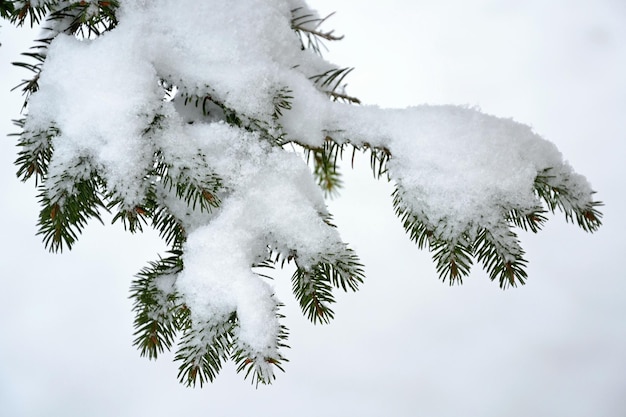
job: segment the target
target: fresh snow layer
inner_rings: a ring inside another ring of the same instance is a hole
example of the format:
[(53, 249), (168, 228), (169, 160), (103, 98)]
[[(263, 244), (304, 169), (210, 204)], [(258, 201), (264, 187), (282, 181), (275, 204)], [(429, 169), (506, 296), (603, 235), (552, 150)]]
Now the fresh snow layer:
[[(388, 149), (392, 156), (388, 166), (391, 176), (403, 189), (405, 203), (415, 211), (422, 213), (424, 220), (434, 228), (443, 221), (449, 233), (460, 233), (469, 228), (494, 226), (501, 222), (505, 211), (515, 208), (525, 213), (539, 205), (533, 191), (534, 180), (538, 172), (550, 168), (570, 174), (569, 166), (563, 164), (561, 154), (553, 144), (541, 138), (529, 127), (511, 120), (487, 115), (476, 109), (458, 106), (437, 106), (423, 105), (404, 109), (381, 110), (375, 107), (358, 108), (348, 107), (337, 121), (337, 135), (357, 143), (368, 143)], [(578, 185), (586, 193), (591, 192), (583, 178)], [(441, 236), (448, 239), (454, 236)]]
[[(218, 176), (223, 186), (217, 193), (222, 205), (210, 214), (191, 209), (163, 186), (159, 199), (184, 225), (188, 233), (184, 257), (185, 268), (174, 285), (190, 307), (196, 324), (214, 324), (235, 310), (239, 318), (238, 341), (260, 355), (275, 356), (278, 327), (272, 288), (251, 271), (251, 266), (267, 257), (268, 246), (284, 254), (297, 252), (300, 265), (311, 266), (324, 255), (339, 253), (344, 247), (336, 230), (323, 221), (327, 214), (323, 198), (303, 160), (288, 146), (278, 147), (257, 132), (224, 124), (222, 109), (216, 109), (206, 118), (191, 105), (182, 106), (182, 94), (210, 97), (247, 120), (255, 120), (288, 141), (321, 147), (327, 135), (340, 142), (384, 148), (390, 150), (389, 175), (403, 190), (405, 203), (434, 227), (444, 221), (455, 234), (471, 227), (497, 227), (508, 208), (526, 210), (539, 205), (532, 188), (536, 174), (550, 167), (554, 175), (569, 177), (576, 194), (588, 199), (591, 191), (584, 178), (574, 175), (554, 146), (517, 122), (486, 115), (475, 109), (453, 106), (421, 106), (400, 110), (385, 110), (370, 106), (361, 107), (331, 102), (308, 78), (335, 67), (308, 50), (303, 50), (290, 24), (292, 10), (307, 5), (297, 0), (197, 1), (185, 0), (121, 1), (118, 27), (96, 40), (78, 40), (61, 34), (52, 42), (39, 82), (40, 90), (31, 97), (26, 132), (59, 131), (52, 139), (54, 150), (46, 185), (52, 195), (72, 188), (72, 182), (97, 172), (128, 208), (143, 203), (146, 186), (145, 175), (152, 169), (157, 151), (168, 161), (171, 175), (184, 174), (198, 183)], [(291, 96), (291, 107), (275, 118), (274, 101), (281, 93)], [(174, 101), (164, 100), (163, 82), (176, 87)]]

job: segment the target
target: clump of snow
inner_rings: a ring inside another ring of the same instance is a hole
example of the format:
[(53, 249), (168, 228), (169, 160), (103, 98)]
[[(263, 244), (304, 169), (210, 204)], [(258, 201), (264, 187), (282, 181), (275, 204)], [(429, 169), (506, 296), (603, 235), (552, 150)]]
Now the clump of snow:
[(539, 137), (528, 127), (510, 120), (486, 115), (474, 109), (451, 106), (422, 106), (399, 111), (388, 112), (389, 130), (393, 136), (388, 145), (393, 157), (389, 164), (390, 171), (405, 193), (405, 202), (415, 208), (419, 208), (433, 226), (445, 221), (449, 229), (461, 232), (474, 223), (484, 227), (500, 223), (506, 209), (517, 208), (523, 211), (538, 206), (532, 185), (539, 169), (561, 165), (561, 155), (553, 145)]
[(57, 36), (49, 49), (49, 58), (39, 81), (40, 89), (29, 101), (29, 116), (26, 130), (40, 130), (51, 124), (57, 125), (61, 133), (51, 141), (55, 151), (49, 169), (49, 178), (61, 177), (64, 172), (90, 175), (92, 170), (99, 170), (106, 179), (110, 188), (125, 196), (129, 206), (137, 204), (143, 194), (141, 181), (152, 159), (153, 146), (141, 136), (143, 131), (160, 105), (162, 95), (156, 83), (156, 72), (149, 62), (137, 55), (132, 45), (126, 43), (123, 34), (115, 31), (95, 41), (80, 41), (65, 35)]
[(252, 348), (262, 351), (274, 345), (279, 326), (276, 320), (275, 303), (271, 287), (252, 272), (250, 267), (267, 255), (267, 247), (281, 245), (298, 253), (303, 264), (315, 262), (319, 254), (335, 253), (343, 246), (335, 228), (328, 226), (320, 215), (326, 213), (324, 202), (306, 164), (298, 156), (260, 141), (258, 135), (241, 131), (223, 123), (214, 123), (209, 125), (196, 124), (185, 126), (186, 135), (207, 154), (207, 162), (224, 181), (225, 187), (234, 191), (223, 201), (218, 213), (211, 222), (190, 232), (185, 247), (184, 263), (185, 267), (177, 282), (177, 288), (184, 295), (193, 314), (206, 320), (211, 317), (222, 317), (236, 310), (240, 324), (238, 338)]
[(585, 178), (574, 173), (555, 146), (535, 133), (530, 127), (510, 119), (487, 115), (474, 108), (449, 105), (424, 105), (402, 109), (383, 109), (373, 106), (358, 107), (335, 104), (333, 111), (328, 111), (327, 133), (337, 139), (355, 144), (388, 149), (391, 155), (388, 165), (389, 176), (401, 187), (404, 202), (432, 230), (438, 230), (442, 239), (453, 240), (466, 231), (474, 231), (478, 227), (489, 229), (500, 227), (508, 211), (516, 209), (525, 214), (542, 205), (534, 191), (534, 181), (538, 174), (548, 170), (555, 184), (565, 184), (581, 207), (591, 202), (592, 191)]

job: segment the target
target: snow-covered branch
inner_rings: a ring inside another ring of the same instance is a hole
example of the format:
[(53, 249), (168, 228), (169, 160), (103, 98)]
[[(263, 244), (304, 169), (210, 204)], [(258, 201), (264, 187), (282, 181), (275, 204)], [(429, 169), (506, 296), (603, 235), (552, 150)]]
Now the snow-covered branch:
[(331, 223), (322, 190), (298, 149), (305, 149), (319, 183), (329, 192), (340, 184), (334, 168), (344, 148), (371, 152), (374, 173), (395, 183), (394, 207), (412, 241), (431, 250), (441, 277), (455, 283), (467, 275), (474, 260), (481, 262), (492, 280), (504, 287), (526, 282), (524, 253), (513, 227), (539, 231), (547, 210), (559, 209), (586, 230), (595, 231), (601, 222), (590, 184), (564, 161), (556, 147), (520, 123), (461, 106), (418, 106), (405, 109), (382, 109), (375, 106), (355, 106), (358, 100), (344, 91), (343, 80), (351, 70), (326, 63), (313, 39), (305, 46), (301, 34), (335, 40), (334, 32), (317, 29), (323, 21), (300, 0), (197, 1), (185, 0), (125, 1), (113, 2), (44, 2), (19, 5), (18, 19), (45, 11), (57, 29), (38, 57), (44, 64), (33, 66), (37, 87), (28, 89), (28, 115), (21, 123), (19, 174), (24, 179), (34, 176), (41, 184), (40, 230), (48, 247), (55, 251), (74, 243), (87, 220), (108, 209), (133, 232), (150, 223), (171, 246), (170, 256), (142, 271), (133, 287), (138, 331), (137, 346), (150, 358), (171, 347), (175, 335), (183, 333), (178, 353), (181, 381), (192, 385), (213, 379), (226, 359), (231, 358), (258, 383), (274, 379), (273, 366), (281, 367), (286, 330), (280, 323), (279, 304), (268, 281), (253, 268), (286, 261), (294, 263), (293, 289), (304, 312), (314, 322), (327, 323), (332, 317), (333, 289), (355, 290), (363, 280), (362, 266)]

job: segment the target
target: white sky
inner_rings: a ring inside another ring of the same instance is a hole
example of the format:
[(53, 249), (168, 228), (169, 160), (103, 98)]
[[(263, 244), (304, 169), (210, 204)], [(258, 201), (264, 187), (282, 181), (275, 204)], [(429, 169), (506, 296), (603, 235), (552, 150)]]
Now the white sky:
[[(49, 255), (35, 234), (38, 209), (33, 184), (20, 184), (14, 177), (14, 138), (0, 141), (0, 228), (2, 232), (0, 310), (0, 416), (118, 416), (186, 414), (225, 416), (264, 415), (281, 416), (482, 416), (597, 416), (620, 417), (626, 414), (626, 275), (620, 264), (624, 251), (624, 122), (626, 105), (626, 5), (620, 0), (487, 1), (442, 0), (437, 2), (394, 0), (379, 2), (313, 0), (310, 4), (324, 13), (338, 11), (327, 26), (347, 36), (326, 55), (336, 63), (357, 68), (349, 79), (350, 91), (369, 103), (393, 108), (423, 103), (476, 104), (489, 113), (527, 123), (558, 146), (577, 171), (587, 176), (606, 205), (603, 229), (591, 236), (555, 216), (539, 235), (522, 234), (531, 276), (527, 286), (502, 292), (478, 267), (461, 288), (439, 283), (429, 255), (409, 243), (392, 211), (388, 185), (374, 182), (365, 168), (346, 173), (346, 190), (330, 204), (345, 241), (357, 250), (367, 268), (368, 281), (357, 294), (340, 295), (333, 324), (315, 327), (302, 318), (285, 275), (276, 280), (279, 297), (284, 301), (290, 335), (289, 363), (274, 385), (256, 390), (228, 364), (214, 384), (194, 390), (179, 386), (171, 355), (149, 363), (132, 346), (132, 318), (128, 290), (131, 277), (163, 248), (153, 236), (128, 236), (117, 227), (89, 226), (72, 253)], [(0, 88), (5, 92), (26, 75), (9, 66), (29, 44), (30, 35), (17, 35), (5, 23), (0, 30)], [(21, 101), (18, 93), (0, 101), (0, 137), (15, 130), (8, 121), (18, 115)]]

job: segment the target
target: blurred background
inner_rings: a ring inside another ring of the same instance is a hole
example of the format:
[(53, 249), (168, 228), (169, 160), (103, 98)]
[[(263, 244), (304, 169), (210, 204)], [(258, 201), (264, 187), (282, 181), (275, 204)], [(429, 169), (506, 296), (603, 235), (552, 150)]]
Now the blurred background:
[(367, 281), (357, 294), (338, 294), (334, 323), (316, 327), (303, 318), (290, 291), (289, 271), (277, 274), (276, 290), (285, 307), (286, 323), (291, 331), (286, 369), (272, 386), (254, 388), (228, 363), (215, 382), (201, 389), (187, 389), (178, 383), (172, 354), (150, 363), (132, 347), (133, 333), (129, 286), (133, 275), (165, 249), (155, 234), (128, 235), (118, 226), (90, 224), (73, 251), (58, 255), (47, 253), (36, 233), (38, 209), (34, 183), (22, 184), (15, 177), (16, 140), (5, 135), (15, 131), (9, 120), (18, 117), (22, 101), (19, 92), (7, 92), (28, 74), (11, 66), (30, 45), (37, 32), (17, 31), (5, 22), (0, 29), (0, 184), (0, 416), (157, 416), (193, 414), (219, 416), (393, 416), (624, 417), (626, 413), (626, 273), (620, 264), (624, 257), (625, 220), (626, 44), (626, 4), (621, 0), (560, 0), (515, 2), (502, 0), (389, 0), (382, 2), (312, 0), (308, 3), (322, 15), (337, 12), (324, 26), (346, 36), (341, 42), (329, 44), (328, 60), (356, 68), (348, 79), (348, 92), (368, 104), (397, 108), (425, 103), (478, 105), (484, 112), (531, 125), (535, 131), (556, 144), (576, 170), (588, 178), (604, 204), (604, 227), (591, 236), (556, 215), (539, 234), (520, 233), (529, 263), (527, 286), (503, 291), (478, 267), (461, 287), (440, 283), (429, 255), (409, 242), (391, 208), (391, 185), (373, 180), (366, 157), (357, 158), (355, 170), (345, 167), (343, 194), (328, 203), (343, 237), (357, 251), (366, 267)]

